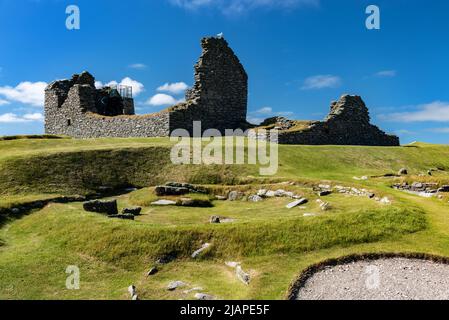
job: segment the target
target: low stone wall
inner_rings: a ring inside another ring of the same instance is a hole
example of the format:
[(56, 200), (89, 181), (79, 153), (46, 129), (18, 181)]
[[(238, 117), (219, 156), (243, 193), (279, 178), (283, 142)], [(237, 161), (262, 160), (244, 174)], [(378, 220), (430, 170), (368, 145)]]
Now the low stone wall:
[(161, 137), (169, 135), (169, 113), (162, 113), (154, 115), (140, 116), (103, 117), (92, 113), (88, 113), (83, 116), (75, 120), (74, 126), (74, 130), (71, 130), (70, 127), (66, 128), (67, 134), (75, 138), (89, 138), (112, 137)]
[(122, 137), (160, 137), (169, 135), (169, 112), (163, 112), (155, 114), (141, 116), (135, 115), (127, 115), (111, 117), (96, 114), (89, 111), (94, 102), (95, 88), (88, 84), (76, 84), (71, 87), (65, 100), (61, 106), (57, 107), (57, 102), (59, 98), (58, 94), (51, 90), (47, 90), (45, 98), (46, 102), (46, 106), (53, 106), (45, 108), (45, 123), (46, 133), (50, 134), (67, 135), (76, 138)]

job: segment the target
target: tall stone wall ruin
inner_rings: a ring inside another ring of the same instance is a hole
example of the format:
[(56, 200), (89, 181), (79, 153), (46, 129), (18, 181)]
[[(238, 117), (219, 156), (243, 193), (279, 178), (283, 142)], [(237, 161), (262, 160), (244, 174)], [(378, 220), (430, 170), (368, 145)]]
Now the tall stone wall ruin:
[(202, 131), (212, 128), (216, 129), (223, 133), (227, 129), (246, 128), (248, 77), (241, 63), (224, 38), (205, 38), (201, 40), (202, 52), (201, 56), (195, 67), (195, 85), (186, 92), (186, 101), (155, 114), (143, 115), (134, 115), (134, 103), (132, 99), (119, 97), (116, 102), (109, 102), (107, 108), (103, 107), (101, 103), (105, 95), (102, 89), (95, 89), (95, 78), (86, 71), (79, 75), (75, 75), (69, 80), (63, 80), (52, 82), (45, 90), (45, 130), (47, 134), (67, 135), (77, 138), (119, 137), (158, 137), (169, 136), (174, 129), (186, 129), (192, 134), (193, 121), (201, 121)]

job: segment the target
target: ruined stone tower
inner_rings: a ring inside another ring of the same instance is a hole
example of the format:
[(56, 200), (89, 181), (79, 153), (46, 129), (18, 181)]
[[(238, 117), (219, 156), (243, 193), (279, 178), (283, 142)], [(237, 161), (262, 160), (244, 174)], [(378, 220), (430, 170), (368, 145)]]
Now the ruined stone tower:
[(186, 92), (186, 102), (170, 108), (173, 113), (170, 120), (170, 129), (183, 128), (187, 129), (191, 131), (192, 120), (197, 121), (201, 121), (203, 129), (214, 128), (223, 133), (225, 129), (245, 128), (246, 124), (248, 88), (248, 77), (241, 63), (228, 44), (223, 38), (205, 38), (201, 40), (202, 49), (202, 53), (198, 62), (195, 67), (195, 83), (193, 87)]
[(134, 115), (134, 102), (131, 96), (126, 95), (118, 88), (95, 88), (95, 78), (86, 71), (69, 79), (52, 82), (45, 90), (45, 130), (47, 134), (58, 134), (67, 135), (78, 138), (117, 137), (146, 137), (169, 136), (174, 129), (186, 129), (192, 134), (193, 121), (201, 121), (202, 131), (214, 128), (224, 133), (226, 129), (246, 128), (248, 77), (242, 65), (224, 38), (205, 38), (201, 40), (202, 53), (198, 62), (195, 67), (195, 82), (193, 87), (186, 92), (186, 102), (181, 103), (155, 114), (143, 115)]

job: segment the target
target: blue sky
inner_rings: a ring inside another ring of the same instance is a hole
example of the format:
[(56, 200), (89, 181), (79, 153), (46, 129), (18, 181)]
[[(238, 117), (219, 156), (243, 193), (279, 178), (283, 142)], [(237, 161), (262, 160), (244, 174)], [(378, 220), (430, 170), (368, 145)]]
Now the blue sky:
[[(385, 130), (399, 135), (404, 144), (415, 140), (438, 143), (449, 143), (449, 43), (449, 1), (443, 0), (344, 0), (140, 0), (120, 1), (0, 0), (0, 36), (2, 44), (0, 51), (0, 135), (43, 133), (43, 89), (47, 83), (87, 69), (103, 84), (115, 81), (133, 85), (137, 94), (135, 98), (139, 114), (155, 112), (182, 98), (182, 90), (193, 84), (193, 67), (200, 53), (199, 38), (222, 32), (244, 65), (249, 75), (249, 119), (255, 121), (275, 115), (283, 115), (297, 119), (322, 119), (328, 113), (330, 102), (345, 93), (361, 95), (370, 109), (373, 122)], [(376, 4), (381, 9), (381, 30), (368, 30), (365, 26), (366, 6)], [(65, 25), (66, 7), (71, 4), (79, 5), (81, 17), (81, 30), (68, 30)]]

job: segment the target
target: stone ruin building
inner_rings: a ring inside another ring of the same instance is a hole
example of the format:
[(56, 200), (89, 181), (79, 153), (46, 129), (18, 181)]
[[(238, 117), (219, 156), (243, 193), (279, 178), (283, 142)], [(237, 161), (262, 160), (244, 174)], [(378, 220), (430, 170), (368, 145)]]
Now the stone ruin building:
[[(45, 130), (47, 134), (67, 135), (76, 138), (121, 137), (166, 137), (176, 129), (185, 129), (193, 135), (193, 121), (201, 121), (202, 130), (216, 129), (223, 133), (228, 129), (246, 129), (252, 127), (246, 120), (247, 114), (248, 76), (238, 58), (222, 37), (208, 37), (201, 40), (202, 53), (195, 67), (194, 86), (186, 91), (186, 101), (154, 114), (142, 115), (135, 115), (134, 104), (131, 87), (123, 86), (96, 88), (94, 77), (87, 72), (75, 75), (69, 80), (60, 80), (49, 84), (45, 91)], [(256, 139), (273, 140), (270, 136), (257, 129), (264, 128), (276, 128), (280, 130), (276, 142), (284, 144), (333, 145), (362, 145), (399, 146), (399, 138), (385, 133), (370, 123), (369, 111), (360, 97), (345, 95), (337, 102), (332, 103), (330, 113), (324, 121), (296, 121), (276, 117), (267, 120), (249, 136)]]
[(223, 133), (227, 129), (246, 129), (248, 77), (242, 65), (224, 38), (202, 38), (202, 54), (195, 68), (195, 85), (186, 92), (186, 102), (180, 103), (158, 113), (146, 115), (135, 115), (131, 89), (123, 86), (115, 88), (106, 87), (101, 89), (95, 88), (95, 78), (86, 71), (79, 75), (75, 75), (69, 80), (54, 81), (45, 89), (45, 130), (47, 134), (67, 135), (77, 138), (119, 137), (160, 137), (169, 136), (172, 131), (179, 128), (188, 130), (192, 136), (193, 121), (201, 121), (203, 131), (213, 127)]
[(324, 121), (295, 121), (286, 119), (282, 117), (276, 117), (265, 120), (260, 127), (266, 129), (275, 128), (279, 130), (278, 138), (271, 138), (268, 130), (265, 132), (256, 129), (251, 137), (263, 140), (268, 140), (284, 144), (317, 145), (355, 145), (378, 146), (399, 146), (400, 142), (398, 137), (393, 135), (389, 135), (382, 131), (376, 126), (370, 124), (370, 118), (368, 109), (360, 96), (344, 95), (338, 101), (331, 102), (331, 108), (330, 112)]

